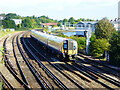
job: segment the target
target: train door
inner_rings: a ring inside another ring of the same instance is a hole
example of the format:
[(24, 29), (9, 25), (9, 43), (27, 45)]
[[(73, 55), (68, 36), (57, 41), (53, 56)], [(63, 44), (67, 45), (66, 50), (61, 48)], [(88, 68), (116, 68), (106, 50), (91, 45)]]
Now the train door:
[(74, 52), (74, 44), (72, 40), (69, 40), (68, 43), (68, 55), (72, 55)]

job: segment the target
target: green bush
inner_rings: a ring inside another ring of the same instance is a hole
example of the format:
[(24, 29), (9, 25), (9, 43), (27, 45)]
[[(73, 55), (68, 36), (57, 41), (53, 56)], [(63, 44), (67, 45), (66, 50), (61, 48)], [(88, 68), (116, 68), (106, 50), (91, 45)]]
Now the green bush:
[(70, 38), (76, 41), (77, 41), (78, 45), (78, 49), (81, 50), (85, 49), (84, 50), (87, 48), (86, 47), (86, 38), (84, 37), (79, 37), (71, 36)]
[(110, 41), (111, 46), (110, 49), (110, 63), (117, 65), (119, 65), (120, 67), (120, 33), (116, 32), (118, 33), (113, 34), (113, 35)]
[(91, 55), (93, 55), (97, 57), (99, 57), (103, 55), (105, 51), (108, 51), (110, 46), (110, 44), (107, 39), (95, 39), (95, 41), (90, 44), (91, 51)]
[(10, 30), (11, 29), (6, 29), (6, 32), (9, 32)]

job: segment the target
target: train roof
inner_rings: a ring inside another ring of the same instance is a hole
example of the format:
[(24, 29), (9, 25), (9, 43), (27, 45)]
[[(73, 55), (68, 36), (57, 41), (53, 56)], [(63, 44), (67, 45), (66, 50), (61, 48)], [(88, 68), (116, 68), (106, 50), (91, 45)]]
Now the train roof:
[(76, 42), (75, 40), (71, 39), (69, 39), (65, 38), (52, 35), (47, 34), (39, 31), (32, 30), (30, 31), (45, 38), (49, 38), (47, 39), (57, 42), (62, 42), (64, 40), (72, 40)]

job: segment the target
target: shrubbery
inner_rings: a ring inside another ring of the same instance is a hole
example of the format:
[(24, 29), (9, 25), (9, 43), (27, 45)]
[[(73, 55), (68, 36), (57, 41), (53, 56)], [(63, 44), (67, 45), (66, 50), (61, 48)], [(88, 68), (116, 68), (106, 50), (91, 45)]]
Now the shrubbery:
[(70, 38), (76, 41), (77, 41), (78, 45), (78, 49), (81, 50), (85, 50), (86, 48), (86, 38), (84, 37), (79, 37), (71, 36)]
[(110, 48), (110, 63), (115, 64), (120, 66), (120, 33), (116, 32), (117, 33), (113, 34), (111, 39), (110, 40), (111, 47)]
[(103, 55), (105, 51), (108, 51), (110, 46), (110, 45), (107, 39), (95, 39), (95, 41), (90, 44), (91, 54), (92, 55), (97, 56), (95, 57), (99, 57)]
[(89, 46), (90, 54), (95, 56), (97, 57), (106, 56), (104, 55), (106, 50), (107, 51), (109, 52), (110, 59), (110, 63), (118, 65), (120, 65), (120, 33), (118, 33), (110, 22), (105, 18), (101, 20), (100, 20), (96, 26), (95, 34), (92, 35), (90, 39), (91, 43), (90, 41), (90, 48)]

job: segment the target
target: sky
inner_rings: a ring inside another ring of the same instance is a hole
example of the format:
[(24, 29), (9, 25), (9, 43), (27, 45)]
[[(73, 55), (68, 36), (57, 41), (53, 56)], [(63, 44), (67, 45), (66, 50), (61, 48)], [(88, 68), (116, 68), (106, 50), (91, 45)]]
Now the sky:
[(113, 19), (118, 17), (118, 1), (120, 0), (1, 0), (0, 3), (0, 13), (6, 13), (4, 14), (11, 13), (16, 13), (17, 15), (24, 16), (31, 16), (35, 15), (36, 17), (44, 15), (50, 17), (50, 18), (60, 20), (65, 18), (68, 19), (71, 17), (74, 17), (76, 19), (83, 18), (87, 19), (87, 18), (96, 20), (99, 19), (99, 20), (105, 17), (107, 17), (109, 19)]

